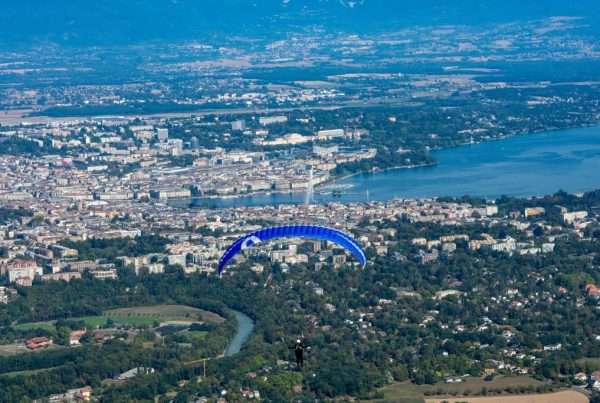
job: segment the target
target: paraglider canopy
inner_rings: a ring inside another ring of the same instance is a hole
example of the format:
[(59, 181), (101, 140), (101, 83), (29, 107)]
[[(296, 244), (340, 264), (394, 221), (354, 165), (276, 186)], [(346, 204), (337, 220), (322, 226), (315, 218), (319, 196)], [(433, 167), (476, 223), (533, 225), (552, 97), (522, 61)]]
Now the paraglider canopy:
[(221, 275), (225, 267), (233, 257), (241, 251), (249, 248), (260, 243), (279, 238), (305, 238), (330, 241), (339, 245), (353, 254), (363, 267), (365, 266), (367, 261), (365, 253), (352, 237), (338, 230), (326, 227), (305, 225), (300, 225), (296, 226), (286, 226), (266, 228), (246, 235), (235, 241), (226, 251), (221, 258), (218, 267), (218, 273)]

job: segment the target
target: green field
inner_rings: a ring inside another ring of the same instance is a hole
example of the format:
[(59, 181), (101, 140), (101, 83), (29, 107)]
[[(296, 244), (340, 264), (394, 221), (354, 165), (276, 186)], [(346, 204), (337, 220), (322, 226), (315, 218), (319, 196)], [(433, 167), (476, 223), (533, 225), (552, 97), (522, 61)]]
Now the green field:
[(589, 372), (593, 372), (599, 370), (600, 370), (600, 358), (583, 358), (579, 360), (577, 360), (577, 363), (582, 365), (588, 367)]
[(424, 396), (424, 391), (422, 386), (413, 384), (409, 382), (401, 382), (392, 384), (381, 389), (384, 395), (384, 399), (376, 399), (369, 402), (384, 402), (413, 403), (425, 403)]
[(124, 308), (120, 308), (107, 311), (105, 314), (122, 317), (124, 316), (131, 317), (135, 316), (144, 317), (154, 317), (159, 318), (161, 322), (170, 321), (174, 321), (195, 322), (199, 321), (211, 323), (220, 323), (224, 322), (224, 318), (212, 312), (192, 307), (181, 305), (157, 305), (155, 306), (148, 306)]
[(31, 353), (35, 354), (50, 350), (54, 350), (64, 348), (63, 346), (58, 345), (54, 344), (44, 349), (36, 350), (34, 351), (27, 349), (24, 343), (12, 343), (10, 344), (0, 345), (0, 357), (7, 357), (27, 353)]
[(10, 378), (12, 377), (23, 376), (32, 375), (60, 368), (60, 366), (55, 367), (45, 368), (34, 370), (29, 370), (10, 372), (2, 374), (0, 374), (0, 377), (6, 377)]
[(156, 322), (160, 322), (160, 318), (156, 317), (125, 317), (109, 315), (105, 315), (101, 316), (92, 316), (88, 317), (78, 318), (78, 320), (83, 320), (88, 328), (95, 328), (100, 327), (105, 325), (110, 318), (114, 323), (121, 325), (128, 325), (138, 327), (148, 326), (152, 326)]
[(19, 324), (15, 326), (15, 329), (24, 331), (40, 329), (49, 331), (53, 331), (55, 329), (54, 325), (55, 321), (48, 321), (46, 322), (39, 322), (27, 323)]
[(400, 402), (405, 403), (424, 402), (427, 395), (449, 396), (464, 395), (465, 393), (474, 394), (479, 393), (484, 387), (488, 390), (501, 389), (508, 387), (519, 388), (517, 387), (540, 386), (545, 384), (528, 376), (523, 376), (507, 377), (499, 376), (491, 381), (485, 381), (480, 378), (466, 378), (464, 383), (452, 384), (440, 383), (433, 385), (416, 385), (409, 382), (395, 383), (385, 387), (380, 390), (384, 395), (384, 399), (372, 400), (372, 402)]
[[(196, 308), (180, 305), (159, 305), (155, 306), (150, 306), (126, 308), (120, 308), (106, 311), (103, 315), (72, 318), (69, 320), (80, 321), (84, 321), (86, 327), (92, 329), (104, 326), (110, 318), (117, 325), (140, 327), (152, 327), (155, 323), (174, 322), (182, 322), (189, 323), (198, 322), (221, 323), (225, 320), (217, 314)], [(25, 323), (15, 325), (16, 330), (30, 330), (41, 329), (51, 331), (55, 330), (55, 325), (56, 321), (47, 321), (43, 322)]]
[(186, 337), (191, 341), (200, 341), (204, 340), (208, 333), (209, 332), (201, 331), (188, 331), (186, 332), (185, 333)]
[[(152, 326), (157, 321), (161, 322), (159, 317), (133, 317), (121, 316), (104, 315), (100, 316), (94, 316), (71, 318), (70, 320), (85, 322), (85, 326), (92, 329), (101, 327), (107, 324), (108, 319), (112, 319), (115, 324), (122, 325), (126, 325), (138, 327), (147, 326)], [(14, 327), (18, 330), (30, 330), (41, 329), (51, 331), (55, 330), (55, 325), (56, 321), (47, 321), (45, 322), (40, 322), (19, 324)]]

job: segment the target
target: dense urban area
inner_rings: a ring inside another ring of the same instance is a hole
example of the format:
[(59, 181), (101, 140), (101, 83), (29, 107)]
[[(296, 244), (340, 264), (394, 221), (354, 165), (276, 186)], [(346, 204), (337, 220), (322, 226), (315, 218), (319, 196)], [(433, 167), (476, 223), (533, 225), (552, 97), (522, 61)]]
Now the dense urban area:
[[(0, 52), (0, 402), (312, 402), (316, 401), (417, 402), (462, 401), (474, 396), (565, 394), (570, 401), (599, 402), (600, 383), (600, 191), (521, 198), (438, 197), (350, 203), (335, 199), (352, 190), (339, 182), (350, 175), (437, 165), (434, 151), (528, 134), (600, 124), (600, 45), (584, 33), (585, 18), (555, 17), (482, 27), (420, 27), (379, 34), (342, 35), (312, 27), (274, 42), (231, 37), (217, 42), (153, 43), (147, 46), (82, 49), (46, 45), (42, 58), (39, 50)], [(268, 242), (242, 252), (221, 276), (217, 271), (221, 255), (238, 237), (266, 227), (300, 223), (330, 227), (351, 235), (366, 251), (368, 262), (364, 268), (342, 248), (330, 242), (300, 239)], [(246, 196), (300, 194), (304, 203), (225, 207), (220, 202)], [(307, 346), (305, 367), (297, 368), (291, 348), (299, 337)], [(318, 195), (328, 195), (327, 203), (316, 203)], [(556, 68), (538, 69), (547, 62)]]

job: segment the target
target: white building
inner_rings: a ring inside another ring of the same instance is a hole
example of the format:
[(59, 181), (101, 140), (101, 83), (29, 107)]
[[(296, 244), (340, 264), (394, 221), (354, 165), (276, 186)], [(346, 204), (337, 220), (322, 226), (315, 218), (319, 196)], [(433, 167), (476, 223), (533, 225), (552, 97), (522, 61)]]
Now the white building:
[(231, 127), (233, 131), (243, 131), (245, 128), (245, 121), (243, 120), (236, 120), (231, 123)]
[(331, 130), (324, 130), (318, 131), (317, 136), (319, 140), (328, 140), (330, 139), (344, 137), (345, 133), (344, 129), (335, 129)]
[(177, 188), (169, 188), (165, 189), (161, 189), (151, 192), (151, 196), (154, 198), (163, 200), (167, 199), (186, 198), (191, 197), (191, 192), (189, 189)]
[(117, 274), (117, 270), (115, 269), (110, 269), (108, 270), (100, 270), (92, 271), (91, 273), (94, 278), (103, 280), (105, 279), (109, 279), (116, 280), (118, 276)]
[(158, 142), (165, 142), (167, 141), (169, 136), (169, 132), (168, 129), (164, 128), (160, 128), (156, 130)]
[(578, 212), (564, 213), (563, 214), (563, 220), (565, 224), (571, 224), (575, 222), (576, 221), (585, 219), (588, 215), (588, 211), (576, 211)]
[(282, 115), (280, 116), (260, 117), (259, 119), (259, 123), (264, 126), (281, 123), (286, 123), (288, 120), (287, 116)]
[(9, 278), (9, 282), (13, 283), (17, 280), (26, 278), (33, 279), (37, 276), (43, 275), (43, 269), (34, 262), (32, 261), (18, 260), (9, 264), (6, 270)]

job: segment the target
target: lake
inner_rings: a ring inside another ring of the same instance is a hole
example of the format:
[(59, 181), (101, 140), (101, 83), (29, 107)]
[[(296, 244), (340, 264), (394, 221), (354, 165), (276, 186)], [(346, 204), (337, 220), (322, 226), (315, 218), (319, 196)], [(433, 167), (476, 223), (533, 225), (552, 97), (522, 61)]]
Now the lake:
[[(338, 185), (344, 186), (341, 197), (334, 197), (329, 193), (315, 194), (314, 201), (318, 203), (331, 201), (352, 202), (372, 200), (383, 201), (395, 198), (413, 198), (468, 195), (494, 198), (502, 195), (517, 196), (528, 196), (552, 194), (560, 190), (571, 192), (583, 192), (600, 188), (600, 127), (593, 127), (511, 137), (505, 139), (431, 152), (438, 164), (434, 166), (410, 169), (398, 169), (369, 174), (361, 174), (338, 181)], [(196, 206), (225, 207), (271, 205), (295, 203), (304, 203), (304, 194), (272, 194), (226, 199), (197, 199), (192, 204)]]

